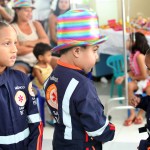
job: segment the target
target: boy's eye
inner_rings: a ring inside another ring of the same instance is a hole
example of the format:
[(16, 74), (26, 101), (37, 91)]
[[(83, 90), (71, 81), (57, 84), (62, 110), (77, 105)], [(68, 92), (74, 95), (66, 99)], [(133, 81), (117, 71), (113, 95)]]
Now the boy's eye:
[(95, 49), (94, 47), (94, 52), (97, 52), (98, 51), (98, 47), (96, 47)]
[(97, 49), (94, 49), (94, 52), (97, 52)]
[(4, 45), (6, 46), (8, 46), (12, 43), (8, 42), (5, 42)]

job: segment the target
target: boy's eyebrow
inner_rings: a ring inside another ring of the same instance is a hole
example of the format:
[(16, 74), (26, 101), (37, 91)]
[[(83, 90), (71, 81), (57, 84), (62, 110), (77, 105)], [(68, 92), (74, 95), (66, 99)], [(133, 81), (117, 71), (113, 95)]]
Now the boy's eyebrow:
[(94, 46), (98, 49), (99, 49), (99, 45)]

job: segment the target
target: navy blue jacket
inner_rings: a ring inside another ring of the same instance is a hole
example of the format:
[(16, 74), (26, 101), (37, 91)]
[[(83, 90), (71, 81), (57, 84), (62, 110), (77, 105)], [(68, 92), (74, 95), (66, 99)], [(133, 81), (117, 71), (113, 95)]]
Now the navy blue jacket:
[(92, 149), (93, 146), (96, 149), (102, 149), (102, 143), (112, 140), (114, 136), (115, 130), (114, 125), (110, 123), (107, 119), (104, 114), (104, 108), (99, 99), (98, 95), (94, 86), (91, 80), (86, 77), (82, 71), (78, 68), (68, 66), (59, 61), (57, 66), (45, 84), (46, 97), (47, 103), (56, 121), (54, 134), (53, 141), (53, 150), (83, 150), (87, 148)]
[(138, 108), (139, 108), (143, 109), (146, 113), (146, 118), (147, 122), (146, 127), (146, 131), (147, 131), (149, 136), (148, 137), (146, 140), (141, 140), (139, 146), (139, 150), (147, 150), (149, 146), (149, 150), (150, 148), (150, 96), (144, 96), (146, 97), (141, 97), (141, 100), (137, 107)]
[(143, 109), (146, 113), (147, 124), (147, 128), (150, 130), (150, 96), (144, 96), (146, 97), (141, 97), (141, 100), (137, 107), (138, 108), (139, 108)]
[(32, 84), (28, 78), (24, 73), (7, 68), (0, 76), (0, 150), (41, 150), (42, 140), (42, 125), (41, 120), (38, 113), (36, 100), (32, 89)]

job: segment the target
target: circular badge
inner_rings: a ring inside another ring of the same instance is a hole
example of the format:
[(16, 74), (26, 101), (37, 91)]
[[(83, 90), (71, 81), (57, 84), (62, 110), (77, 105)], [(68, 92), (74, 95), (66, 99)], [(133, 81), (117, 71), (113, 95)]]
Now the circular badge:
[(24, 106), (26, 102), (26, 96), (24, 92), (22, 91), (17, 91), (16, 96), (15, 94), (15, 99), (16, 103), (20, 106)]
[(32, 82), (30, 82), (28, 86), (28, 90), (30, 95), (33, 96), (35, 96), (34, 89), (32, 85)]
[(55, 84), (53, 84), (49, 86), (46, 91), (46, 99), (49, 105), (54, 108), (58, 110), (58, 105), (57, 92), (57, 86), (56, 88)]

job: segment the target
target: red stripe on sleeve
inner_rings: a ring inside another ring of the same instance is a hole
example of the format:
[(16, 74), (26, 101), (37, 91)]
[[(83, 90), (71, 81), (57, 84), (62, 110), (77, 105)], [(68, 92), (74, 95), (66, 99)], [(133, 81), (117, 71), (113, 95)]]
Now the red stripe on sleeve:
[[(87, 133), (85, 131), (85, 142), (88, 142), (89, 138)], [(89, 148), (86, 148), (86, 150), (89, 150)]]
[(43, 130), (43, 123), (41, 121), (39, 127), (38, 125), (39, 133), (37, 144), (37, 150), (42, 150), (42, 144)]
[(115, 130), (115, 126), (114, 125), (109, 123), (110, 130)]

